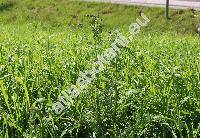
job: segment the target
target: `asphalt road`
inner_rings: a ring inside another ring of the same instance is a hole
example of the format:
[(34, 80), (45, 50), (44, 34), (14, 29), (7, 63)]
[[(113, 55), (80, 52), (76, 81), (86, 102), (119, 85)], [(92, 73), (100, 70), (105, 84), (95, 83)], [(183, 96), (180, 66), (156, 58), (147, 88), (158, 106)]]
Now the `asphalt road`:
[[(156, 7), (164, 7), (166, 3), (166, 0), (84, 0), (86, 1), (90, 1), (107, 2), (116, 3), (120, 4), (137, 5), (147, 6)], [(170, 7), (173, 8), (182, 9), (186, 9), (188, 8), (200, 10), (200, 0), (170, 0)]]

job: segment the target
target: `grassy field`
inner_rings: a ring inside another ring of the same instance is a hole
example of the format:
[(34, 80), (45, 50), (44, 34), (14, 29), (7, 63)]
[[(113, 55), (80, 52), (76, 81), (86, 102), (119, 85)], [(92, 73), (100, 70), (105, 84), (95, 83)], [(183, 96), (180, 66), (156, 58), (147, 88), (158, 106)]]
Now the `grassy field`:
[[(39, 138), (44, 137), (76, 137), (81, 138), (94, 137), (114, 137), (124, 138), (129, 137), (133, 138), (142, 137), (160, 137), (165, 138), (178, 137), (191, 138), (200, 137), (200, 36), (195, 32), (200, 22), (200, 12), (191, 10), (171, 10), (170, 15), (171, 19), (167, 20), (163, 17), (163, 9), (159, 8), (152, 8), (96, 3), (62, 0), (13, 0), (5, 1), (0, 1), (0, 138), (31, 137)], [(143, 27), (139, 35), (134, 38), (127, 48), (122, 49), (122, 53), (112, 60), (110, 64), (105, 65), (106, 69), (96, 75), (95, 79), (74, 101), (61, 115), (56, 115), (52, 110), (52, 104), (57, 101), (58, 95), (64, 90), (68, 89), (71, 85), (75, 84), (81, 72), (92, 68), (92, 64), (96, 59), (96, 55), (103, 53), (109, 47), (116, 37), (114, 30), (118, 28), (124, 35), (128, 35), (128, 27), (132, 23), (140, 16), (139, 12), (144, 12), (151, 21), (147, 27)]]

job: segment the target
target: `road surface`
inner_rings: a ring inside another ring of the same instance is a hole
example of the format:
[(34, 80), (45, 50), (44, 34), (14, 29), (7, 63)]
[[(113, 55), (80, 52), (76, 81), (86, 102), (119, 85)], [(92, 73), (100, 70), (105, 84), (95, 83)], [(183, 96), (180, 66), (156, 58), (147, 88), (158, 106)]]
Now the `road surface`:
[[(89, 1), (104, 2), (108, 2), (121, 4), (136, 5), (148, 6), (155, 7), (164, 7), (166, 3), (166, 0), (86, 0), (84, 1)], [(188, 8), (193, 9), (200, 10), (200, 0), (170, 0), (170, 6), (171, 8), (186, 9)]]

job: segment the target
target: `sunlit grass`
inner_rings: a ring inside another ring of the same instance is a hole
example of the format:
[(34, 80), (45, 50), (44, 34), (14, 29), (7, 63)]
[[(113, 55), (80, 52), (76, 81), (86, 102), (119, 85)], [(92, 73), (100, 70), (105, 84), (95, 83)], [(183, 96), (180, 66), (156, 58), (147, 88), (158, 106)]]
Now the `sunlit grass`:
[[(91, 64), (95, 59), (95, 53), (101, 54), (112, 42), (108, 34), (104, 33), (101, 45), (98, 45), (98, 51), (94, 51), (94, 40), (92, 36), (92, 32), (88, 30), (78, 31), (79, 29), (52, 33), (43, 31), (40, 27), (36, 29), (31, 25), (17, 28), (9, 26), (2, 29), (6, 34), (1, 37), (0, 52), (1, 59), (0, 66), (1, 95), (0, 100), (1, 106), (0, 111), (1, 115), (0, 126), (2, 135), (47, 137), (51, 135), (55, 137), (60, 136), (65, 129), (66, 136), (77, 136), (79, 137), (93, 135), (93, 132), (97, 136), (117, 136), (122, 137), (145, 136), (162, 136), (171, 135), (194, 137), (199, 133), (199, 122), (200, 118), (199, 107), (199, 93), (200, 45), (198, 37), (179, 37), (175, 38), (169, 35), (159, 36), (151, 34), (142, 34), (136, 37), (130, 44), (128, 49), (124, 49), (121, 55), (118, 55), (110, 64), (106, 65), (106, 69), (95, 77), (96, 78), (89, 86), (62, 115), (58, 116), (52, 112), (52, 103), (56, 101), (58, 96), (62, 90), (66, 90), (70, 85), (75, 84), (80, 72), (91, 68)], [(26, 31), (20, 34), (25, 29)]]
[[(60, 1), (41, 2), (42, 1), (32, 1), (26, 0), (21, 2), (17, 1), (11, 6), (1, 11), (0, 38), (0, 137), (58, 137), (62, 135), (66, 137), (162, 137), (186, 137), (191, 138), (200, 136), (200, 47), (199, 35), (195, 35), (194, 27), (198, 24), (198, 16), (188, 21), (186, 17), (191, 17), (191, 11), (178, 12), (173, 10), (171, 16), (175, 18), (168, 21), (162, 18), (162, 9), (142, 8), (151, 20), (150, 24), (142, 30), (140, 34), (129, 43), (128, 48), (121, 49), (122, 52), (115, 57), (110, 63), (105, 65), (105, 70), (96, 75), (96, 78), (88, 86), (61, 115), (56, 115), (52, 110), (52, 104), (57, 101), (58, 96), (63, 90), (67, 90), (71, 85), (75, 84), (81, 72), (92, 68), (92, 64), (96, 59), (96, 54), (102, 54), (106, 48), (111, 47), (111, 43), (115, 40), (114, 28), (118, 28), (124, 35), (128, 34), (128, 26), (137, 16), (142, 7), (121, 6), (117, 5)], [(94, 18), (97, 19), (103, 18), (103, 21), (94, 28)], [(104, 13), (97, 16), (87, 16), (98, 12)], [(35, 9), (39, 10), (37, 16), (33, 13)], [(126, 14), (133, 12), (134, 16)], [(77, 15), (76, 19), (69, 20), (74, 17)], [(58, 10), (54, 9), (58, 6)], [(122, 14), (117, 18), (118, 14)], [(62, 19), (66, 19), (64, 23)], [(168, 24), (172, 26), (164, 26)], [(50, 12), (49, 9), (53, 8)]]

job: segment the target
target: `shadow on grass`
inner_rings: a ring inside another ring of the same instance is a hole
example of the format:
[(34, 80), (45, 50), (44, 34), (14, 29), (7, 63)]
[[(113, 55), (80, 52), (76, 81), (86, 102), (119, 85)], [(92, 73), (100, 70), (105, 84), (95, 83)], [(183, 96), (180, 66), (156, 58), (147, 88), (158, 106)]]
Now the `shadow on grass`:
[(7, 10), (8, 10), (14, 6), (14, 3), (12, 2), (7, 2), (3, 3), (0, 3), (0, 12)]

